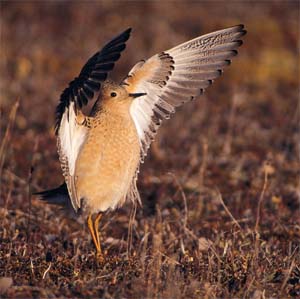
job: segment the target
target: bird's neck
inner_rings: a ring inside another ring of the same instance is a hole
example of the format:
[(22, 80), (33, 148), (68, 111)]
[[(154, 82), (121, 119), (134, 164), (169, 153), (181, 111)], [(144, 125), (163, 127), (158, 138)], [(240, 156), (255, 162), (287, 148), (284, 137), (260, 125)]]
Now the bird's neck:
[(111, 100), (100, 102), (96, 110), (95, 108), (95, 112), (94, 116), (97, 118), (103, 116), (104, 114), (114, 118), (121, 118), (125, 120), (126, 119), (131, 119), (130, 112), (130, 106), (132, 102), (132, 98), (127, 100), (119, 101), (115, 101)]

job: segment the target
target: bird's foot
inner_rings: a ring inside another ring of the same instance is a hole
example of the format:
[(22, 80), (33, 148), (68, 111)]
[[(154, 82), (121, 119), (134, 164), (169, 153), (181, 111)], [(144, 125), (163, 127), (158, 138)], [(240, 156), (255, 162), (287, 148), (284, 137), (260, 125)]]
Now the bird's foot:
[(105, 260), (105, 255), (101, 252), (97, 251), (95, 255), (95, 256), (97, 263), (101, 265), (104, 264), (104, 263), (106, 259)]

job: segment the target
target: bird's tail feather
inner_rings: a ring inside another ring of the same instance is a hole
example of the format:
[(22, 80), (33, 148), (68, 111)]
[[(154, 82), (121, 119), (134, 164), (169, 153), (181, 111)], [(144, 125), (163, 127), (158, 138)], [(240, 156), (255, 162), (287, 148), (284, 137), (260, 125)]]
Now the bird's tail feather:
[(70, 199), (67, 188), (66, 183), (63, 183), (63, 184), (56, 188), (39, 192), (33, 193), (34, 195), (38, 195), (40, 200), (46, 201), (47, 203), (52, 204), (59, 205), (64, 207), (68, 207), (70, 204)]

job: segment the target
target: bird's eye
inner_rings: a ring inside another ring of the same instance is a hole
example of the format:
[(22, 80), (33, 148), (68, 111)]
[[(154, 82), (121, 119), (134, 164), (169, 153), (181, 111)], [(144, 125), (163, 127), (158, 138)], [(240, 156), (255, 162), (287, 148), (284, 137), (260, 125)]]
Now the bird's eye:
[(117, 95), (117, 93), (116, 92), (112, 92), (111, 95), (111, 97), (116, 97)]

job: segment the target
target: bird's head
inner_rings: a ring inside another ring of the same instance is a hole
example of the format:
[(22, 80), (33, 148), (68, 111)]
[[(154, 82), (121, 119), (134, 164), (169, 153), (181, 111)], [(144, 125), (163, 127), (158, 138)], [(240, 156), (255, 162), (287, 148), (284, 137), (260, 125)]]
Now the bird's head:
[(134, 99), (141, 96), (145, 95), (145, 93), (128, 93), (124, 86), (123, 85), (119, 85), (111, 81), (106, 81), (102, 86), (100, 96), (100, 100), (105, 102), (106, 101), (113, 101), (117, 103), (126, 102), (130, 102)]

